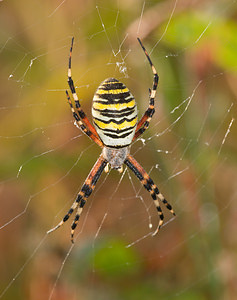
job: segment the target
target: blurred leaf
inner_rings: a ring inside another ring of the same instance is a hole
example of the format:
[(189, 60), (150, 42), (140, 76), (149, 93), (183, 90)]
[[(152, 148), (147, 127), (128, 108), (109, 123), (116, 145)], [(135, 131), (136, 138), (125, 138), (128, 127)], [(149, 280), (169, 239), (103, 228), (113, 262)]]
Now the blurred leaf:
[[(181, 49), (186, 50), (186, 48), (199, 47), (205, 46), (211, 50), (212, 58), (216, 64), (225, 69), (229, 69), (236, 72), (237, 60), (236, 52), (237, 54), (237, 24), (231, 20), (217, 19), (213, 16), (197, 13), (199, 12), (190, 12), (189, 14), (185, 13), (175, 17), (169, 26), (163, 40), (168, 46), (174, 49)], [(166, 24), (160, 30), (160, 32), (164, 32)]]
[(214, 48), (215, 52), (214, 58), (217, 64), (223, 68), (233, 70), (231, 71), (237, 72), (237, 55), (236, 57), (237, 49), (237, 38), (236, 40), (237, 32), (237, 24), (230, 20), (225, 21), (227, 22), (220, 22), (219, 26), (214, 28), (213, 29), (213, 36), (215, 39)]
[(139, 271), (140, 267), (141, 261), (138, 257), (137, 253), (131, 248), (126, 248), (125, 243), (120, 240), (115, 240), (107, 241), (101, 245), (100, 249), (97, 249), (94, 259), (94, 265), (97, 272), (104, 277), (121, 279), (128, 276), (135, 275)]
[[(170, 24), (166, 33), (164, 37), (164, 42), (174, 48), (178, 49), (188, 47), (194, 44), (198, 39), (198, 43), (202, 43), (206, 41), (211, 34), (209, 29), (210, 17), (209, 15), (201, 14), (194, 12), (189, 12), (188, 14), (186, 13), (181, 14), (175, 17)], [(164, 32), (166, 24), (160, 29), (160, 32)], [(205, 29), (205, 35), (203, 33)]]

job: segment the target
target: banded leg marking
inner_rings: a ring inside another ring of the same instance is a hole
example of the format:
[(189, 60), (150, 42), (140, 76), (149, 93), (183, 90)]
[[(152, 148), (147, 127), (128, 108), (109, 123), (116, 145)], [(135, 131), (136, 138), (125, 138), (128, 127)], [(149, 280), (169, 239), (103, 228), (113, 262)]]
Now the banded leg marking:
[(164, 220), (164, 216), (162, 210), (160, 206), (160, 200), (164, 204), (169, 211), (175, 216), (175, 214), (172, 208), (172, 207), (164, 197), (159, 191), (158, 187), (155, 185), (153, 181), (148, 174), (134, 158), (129, 154), (126, 159), (124, 163), (131, 169), (141, 182), (145, 188), (147, 190), (148, 190), (151, 196), (154, 201), (154, 203), (158, 212), (159, 218), (160, 218), (158, 226), (153, 235), (157, 234), (159, 230), (163, 224)]
[(76, 199), (72, 205), (68, 212), (64, 217), (59, 223), (59, 224), (46, 233), (50, 233), (57, 229), (65, 223), (70, 217), (77, 207), (77, 211), (73, 222), (71, 226), (71, 240), (73, 243), (74, 232), (77, 225), (84, 206), (88, 197), (89, 197), (94, 189), (97, 182), (107, 163), (107, 161), (103, 158), (102, 154), (96, 162), (85, 181)]
[(83, 132), (84, 132), (102, 148), (103, 144), (100, 139), (94, 127), (90, 122), (85, 113), (81, 107), (75, 88), (72, 78), (71, 65), (71, 61), (73, 46), (74, 38), (72, 38), (72, 42), (71, 43), (69, 59), (68, 72), (68, 81), (69, 87), (71, 91), (76, 108), (77, 112), (75, 110), (70, 99), (68, 92), (66, 91), (68, 101), (72, 111), (73, 115)]
[(152, 70), (154, 76), (152, 89), (150, 90), (149, 88), (149, 104), (148, 108), (145, 112), (143, 116), (140, 120), (137, 125), (136, 131), (134, 136), (133, 141), (139, 137), (148, 127), (150, 123), (151, 119), (155, 112), (154, 104), (154, 100), (156, 95), (157, 86), (158, 86), (159, 77), (155, 68), (144, 46), (139, 38), (137, 38), (147, 58)]
[(67, 100), (71, 109), (73, 116), (75, 119), (78, 125), (83, 132), (87, 135), (94, 140), (97, 139), (97, 138), (93, 136), (92, 132), (84, 125), (80, 118), (78, 114), (75, 110), (75, 108), (74, 108), (69, 95), (68, 91), (66, 89), (66, 92)]

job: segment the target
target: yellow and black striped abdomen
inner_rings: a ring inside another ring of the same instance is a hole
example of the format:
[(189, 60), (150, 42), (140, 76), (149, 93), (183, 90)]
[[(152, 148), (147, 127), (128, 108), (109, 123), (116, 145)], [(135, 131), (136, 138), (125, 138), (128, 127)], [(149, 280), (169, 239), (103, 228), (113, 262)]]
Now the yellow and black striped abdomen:
[(109, 78), (102, 82), (98, 88), (95, 94), (93, 99), (92, 114), (96, 130), (101, 139), (105, 146), (118, 148), (123, 147), (130, 145), (134, 136), (137, 124), (137, 109), (134, 97), (132, 95), (126, 86), (118, 80), (113, 78)]

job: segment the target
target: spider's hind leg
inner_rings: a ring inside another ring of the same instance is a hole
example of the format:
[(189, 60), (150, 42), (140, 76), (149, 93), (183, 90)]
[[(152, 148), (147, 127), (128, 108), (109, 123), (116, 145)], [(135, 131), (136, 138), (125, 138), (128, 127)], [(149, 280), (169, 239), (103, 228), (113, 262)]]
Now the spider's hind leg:
[(102, 154), (100, 156), (91, 170), (82, 187), (76, 199), (72, 205), (68, 212), (64, 217), (59, 224), (46, 233), (50, 233), (57, 229), (65, 223), (70, 217), (76, 208), (77, 208), (77, 212), (71, 227), (71, 240), (73, 243), (74, 232), (77, 225), (84, 206), (88, 197), (90, 196), (97, 182), (107, 163)]
[(131, 169), (141, 182), (145, 188), (150, 193), (155, 205), (158, 212), (159, 218), (160, 218), (158, 226), (153, 235), (157, 234), (164, 222), (164, 216), (160, 205), (160, 201), (164, 204), (169, 211), (175, 216), (175, 213), (171, 206), (161, 193), (160, 193), (158, 188), (148, 174), (134, 158), (129, 154), (126, 159), (124, 163)]
[(59, 225), (57, 225), (48, 231), (47, 230), (47, 234), (48, 234), (56, 230), (64, 224), (70, 217), (74, 211), (77, 207), (79, 202), (81, 199), (78, 194), (78, 197), (77, 198), (74, 202), (68, 212), (64, 217), (58, 224)]

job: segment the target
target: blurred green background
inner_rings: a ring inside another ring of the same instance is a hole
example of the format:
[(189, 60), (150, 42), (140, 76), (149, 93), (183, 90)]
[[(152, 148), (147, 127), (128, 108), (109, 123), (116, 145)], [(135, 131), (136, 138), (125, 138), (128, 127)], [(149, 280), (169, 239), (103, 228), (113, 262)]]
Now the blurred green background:
[[(237, 1), (168, 1), (137, 1), (133, 0), (103, 1), (14, 1), (0, 1), (0, 144), (0, 196), (0, 299), (164, 299), (204, 300), (208, 299), (237, 299), (237, 238), (235, 234), (237, 222), (236, 108), (237, 86)], [(149, 173), (174, 208), (178, 217), (174, 218), (164, 209), (165, 225), (156, 237), (150, 236), (158, 222), (155, 208), (149, 195), (132, 173), (125, 171), (124, 175), (112, 170), (108, 176), (103, 174), (85, 208), (78, 227), (74, 247), (70, 242), (70, 221), (51, 235), (46, 235), (47, 230), (58, 223), (67, 211), (90, 170), (100, 153), (100, 149), (73, 125), (73, 119), (66, 100), (68, 56), (72, 35), (75, 39), (72, 67), (73, 77), (81, 102), (90, 119), (91, 103), (95, 89), (105, 78), (114, 77), (125, 83), (137, 100), (140, 117), (148, 104), (148, 95), (152, 82), (152, 72), (136, 39), (138, 35), (143, 41), (160, 76), (160, 81), (156, 101), (156, 111), (148, 131), (131, 148), (131, 152)], [(151, 221), (153, 228), (148, 228)]]

